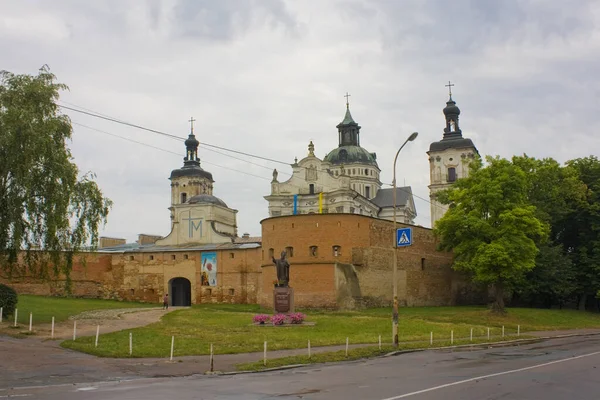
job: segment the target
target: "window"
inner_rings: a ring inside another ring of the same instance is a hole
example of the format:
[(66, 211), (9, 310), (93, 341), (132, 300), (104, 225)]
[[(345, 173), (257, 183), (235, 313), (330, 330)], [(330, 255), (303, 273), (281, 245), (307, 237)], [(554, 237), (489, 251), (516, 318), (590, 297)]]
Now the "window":
[(356, 169), (352, 169), (352, 174), (355, 175), (356, 173)]
[(187, 194), (185, 193), (181, 193), (181, 203), (186, 203), (187, 199)]
[(206, 290), (206, 293), (209, 297), (212, 293), (212, 289), (204, 289)]
[(336, 212), (339, 213), (343, 213), (344, 211), (343, 206), (339, 206), (337, 207), (336, 208)]
[(333, 256), (336, 257), (340, 256), (341, 254), (341, 246), (334, 245), (332, 249), (333, 251)]
[(448, 168), (448, 175), (447, 180), (448, 182), (452, 182), (456, 181), (456, 172), (455, 168), (451, 167), (452, 168)]
[(135, 291), (135, 289), (131, 288), (130, 290), (130, 294), (133, 295), (134, 295)]
[(229, 295), (232, 296), (234, 295), (234, 289), (229, 289)]
[(314, 184), (309, 184), (309, 194), (315, 194), (315, 189)]
[(367, 186), (365, 188), (365, 197), (368, 199), (370, 199), (370, 188), (371, 187)]
[(291, 226), (293, 229), (295, 227), (294, 223), (292, 223)]
[(154, 260), (154, 255), (150, 255), (149, 258), (149, 260)]
[(309, 256), (310, 255), (312, 257), (317, 257), (318, 251), (318, 247), (316, 246), (310, 246)]
[(171, 255), (171, 259), (174, 260), (176, 260), (176, 255)]
[(230, 254), (230, 258), (232, 259), (236, 256), (235, 255), (232, 251)]
[(274, 249), (272, 248), (270, 248), (268, 254), (269, 254), (269, 258), (273, 258), (274, 256)]
[(366, 169), (364, 170), (364, 174), (368, 176), (369, 175), (369, 171), (370, 170)]
[(129, 260), (132, 261), (134, 260), (134, 256), (129, 256)]
[(355, 208), (354, 207), (350, 207), (349, 212), (352, 214), (356, 213), (355, 212)]
[(286, 254), (286, 256), (290, 258), (293, 257), (293, 247), (289, 246), (291, 247), (287, 247), (285, 248)]
[(186, 261), (189, 257), (188, 256), (188, 254), (184, 254), (184, 258)]
[(422, 271), (425, 270), (425, 258), (421, 258), (421, 269)]

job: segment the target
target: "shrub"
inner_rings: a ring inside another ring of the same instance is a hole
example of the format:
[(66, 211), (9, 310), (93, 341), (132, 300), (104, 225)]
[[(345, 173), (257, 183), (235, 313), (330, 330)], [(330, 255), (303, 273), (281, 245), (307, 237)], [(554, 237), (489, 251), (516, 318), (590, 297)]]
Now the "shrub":
[(271, 319), (271, 323), (272, 321), (273, 325), (282, 325), (284, 324), (287, 317), (283, 314), (275, 314)]
[(0, 284), (0, 305), (3, 309), (3, 314), (6, 316), (14, 314), (15, 309), (18, 301), (17, 292), (12, 288), (3, 284)]
[(271, 316), (263, 314), (258, 314), (253, 317), (253, 322), (256, 323), (265, 323), (269, 321)]
[(300, 324), (304, 321), (305, 317), (305, 315), (299, 312), (297, 313), (292, 313), (288, 315), (289, 320), (291, 324)]

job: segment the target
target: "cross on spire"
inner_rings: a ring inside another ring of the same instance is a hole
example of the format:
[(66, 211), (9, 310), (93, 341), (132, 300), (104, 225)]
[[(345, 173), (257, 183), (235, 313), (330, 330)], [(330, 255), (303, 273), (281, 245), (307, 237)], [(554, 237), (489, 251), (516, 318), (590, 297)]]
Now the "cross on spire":
[(187, 121), (191, 123), (191, 134), (193, 134), (194, 128), (194, 123), (196, 120), (192, 117), (191, 116), (190, 120)]
[(351, 96), (347, 91), (346, 94), (344, 96), (346, 99), (346, 103), (348, 109), (349, 107), (349, 97)]
[(448, 81), (448, 84), (444, 86), (447, 87), (448, 87), (449, 93), (450, 98), (452, 95), (452, 87), (455, 86), (455, 85), (450, 82), (452, 81)]

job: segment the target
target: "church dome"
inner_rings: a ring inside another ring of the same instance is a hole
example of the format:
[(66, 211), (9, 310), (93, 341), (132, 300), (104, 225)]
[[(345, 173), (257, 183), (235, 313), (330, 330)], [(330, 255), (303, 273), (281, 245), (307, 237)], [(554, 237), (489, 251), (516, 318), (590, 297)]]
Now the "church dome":
[(188, 138), (188, 139), (185, 140), (185, 146), (188, 147), (192, 147), (197, 148), (199, 145), (200, 144), (193, 134), (190, 134)]
[(187, 176), (192, 176), (205, 178), (213, 182), (213, 178), (211, 173), (203, 169), (199, 166), (195, 165), (185, 166), (181, 168), (172, 171), (169, 179)]
[(376, 157), (376, 153), (370, 153), (365, 149), (359, 146), (351, 145), (347, 146), (341, 146), (333, 150), (325, 156), (324, 161), (334, 165), (343, 164), (350, 164), (355, 163), (368, 164), (377, 166)]
[(443, 110), (444, 115), (448, 116), (449, 115), (460, 115), (460, 110), (458, 106), (456, 106), (456, 102), (451, 98), (450, 98), (446, 106)]
[(212, 195), (206, 194), (199, 194), (201, 195), (196, 195), (190, 198), (187, 202), (189, 204), (212, 204), (219, 205), (225, 207), (227, 207), (226, 203), (220, 199)]

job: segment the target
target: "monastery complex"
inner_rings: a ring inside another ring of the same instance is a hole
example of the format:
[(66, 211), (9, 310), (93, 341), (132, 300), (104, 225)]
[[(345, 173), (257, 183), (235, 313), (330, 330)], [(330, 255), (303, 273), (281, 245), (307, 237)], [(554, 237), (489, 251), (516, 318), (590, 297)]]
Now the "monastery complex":
[[(269, 217), (261, 221), (262, 237), (238, 234), (236, 219), (238, 211), (227, 206), (227, 200), (213, 196), (214, 176), (202, 168), (198, 154), (199, 143), (192, 129), (185, 143), (186, 155), (182, 166), (170, 173), (171, 201), (170, 211), (171, 231), (166, 237), (140, 235), (137, 243), (126, 243), (124, 239), (101, 238), (97, 252), (85, 254), (86, 262), (75, 264), (71, 275), (73, 295), (78, 296), (157, 302), (168, 292), (173, 306), (183, 306), (204, 303), (257, 303), (271, 308), (273, 304), (273, 289), (276, 273), (272, 258), (285, 250), (290, 264), (290, 285), (294, 290), (296, 307), (353, 308), (390, 305), (392, 300), (392, 270), (395, 247), (392, 217), (394, 209), (394, 188), (382, 188), (377, 156), (361, 146), (368, 145), (368, 137), (361, 141), (361, 127), (353, 118), (348, 103), (343, 120), (336, 126), (339, 145), (322, 159), (315, 156), (313, 142), (309, 142), (307, 156), (291, 163), (292, 177), (280, 183), (276, 169), (270, 186), (264, 188)], [(413, 225), (417, 214), (411, 187), (396, 188), (397, 228), (411, 227), (412, 245), (397, 248), (399, 301), (406, 306), (447, 305), (472, 303), (477, 297), (461, 275), (451, 269), (452, 253), (436, 251), (436, 242), (431, 229)], [(441, 140), (432, 143), (427, 153), (430, 167), (431, 226), (445, 213), (445, 207), (436, 201), (436, 194), (467, 174), (469, 163), (478, 151), (471, 140), (463, 137), (459, 124), (460, 111), (451, 95), (444, 109), (445, 125)], [(26, 277), (12, 279), (11, 284), (20, 293), (45, 294), (63, 294), (65, 280), (42, 282)]]

